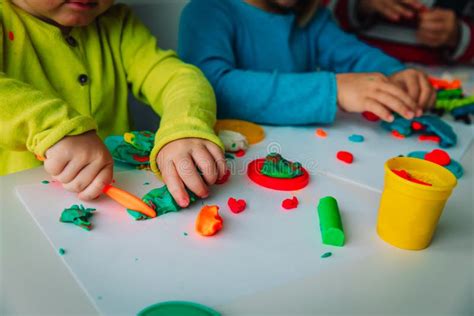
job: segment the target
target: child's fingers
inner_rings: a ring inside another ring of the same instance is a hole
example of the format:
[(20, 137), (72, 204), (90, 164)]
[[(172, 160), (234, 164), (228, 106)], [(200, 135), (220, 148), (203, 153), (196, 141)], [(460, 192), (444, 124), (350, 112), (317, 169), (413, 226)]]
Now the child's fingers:
[(373, 96), (374, 99), (386, 107), (406, 118), (411, 120), (414, 116), (414, 112), (408, 107), (398, 98), (390, 94), (383, 91), (380, 91)]
[(189, 155), (187, 155), (174, 160), (174, 164), (177, 172), (180, 177), (183, 181), (187, 188), (189, 189), (197, 195), (202, 198), (208, 197), (208, 189), (203, 180), (201, 176), (199, 175), (192, 159)]
[(218, 174), (217, 180), (221, 180), (223, 178), (227, 171), (227, 166), (224, 154), (222, 150), (216, 145), (212, 143), (208, 143), (210, 144), (206, 144), (206, 147), (211, 155), (212, 155), (216, 163)]
[(410, 109), (412, 109), (416, 108), (416, 103), (404, 90), (397, 86), (389, 82), (385, 82), (380, 84), (380, 90), (389, 94), (402, 102), (403, 105)]
[(417, 36), (420, 42), (425, 44), (431, 47), (437, 47), (441, 45), (442, 43), (441, 35), (432, 33), (422, 31), (418, 31), (420, 32), (417, 32)]
[(400, 14), (395, 11), (392, 7), (385, 7), (381, 8), (381, 14), (388, 19), (392, 21), (398, 21), (400, 18)]
[(433, 88), (432, 92), (433, 91), (431, 95), (430, 96), (430, 97), (427, 108), (433, 108), (435, 104), (436, 100), (436, 93)]
[(63, 182), (63, 187), (67, 190), (73, 192), (81, 192), (87, 188), (92, 182), (101, 170), (103, 166), (97, 163), (91, 163), (84, 166), (73, 179), (72, 181), (68, 182)]
[(68, 164), (69, 163), (69, 159), (63, 158), (60, 156), (57, 158), (47, 158), (44, 162), (44, 168), (47, 173), (54, 177), (59, 176), (57, 175), (61, 174)]
[(178, 204), (182, 207), (187, 207), (190, 203), (188, 194), (182, 181), (180, 178), (172, 161), (168, 161), (161, 164), (164, 166), (160, 166), (160, 169), (163, 180), (166, 184), (170, 193)]
[(113, 166), (106, 166), (101, 169), (90, 184), (82, 191), (77, 196), (82, 200), (91, 200), (95, 199), (101, 195), (104, 187), (112, 182), (113, 174)]
[(366, 110), (371, 112), (378, 116), (383, 120), (388, 122), (392, 122), (394, 118), (392, 113), (381, 103), (376, 100), (372, 99), (368, 99), (366, 102)]
[(418, 103), (425, 109), (429, 108), (431, 105), (431, 100), (433, 99), (433, 95), (436, 98), (434, 89), (429, 82), (427, 78), (424, 74), (419, 74), (418, 78), (421, 89), (420, 94), (418, 99)]
[(192, 157), (195, 163), (201, 172), (204, 179), (208, 185), (212, 185), (216, 182), (218, 175), (217, 169), (214, 158), (212, 156), (209, 152), (206, 147), (202, 146), (203, 147), (199, 147), (192, 152)]
[(424, 31), (430, 33), (441, 33), (445, 31), (447, 27), (445, 22), (443, 21), (426, 21), (422, 23), (421, 22), (418, 28), (419, 30)]
[(59, 175), (55, 176), (55, 179), (64, 184), (66, 184), (72, 182), (78, 175), (88, 164), (88, 162), (82, 159), (76, 157), (71, 160)]
[(415, 10), (420, 10), (423, 6), (423, 5), (420, 1), (416, 0), (401, 0), (401, 4), (402, 3), (406, 6), (408, 6)]
[(407, 18), (412, 18), (414, 15), (414, 13), (412, 9), (406, 7), (406, 6), (398, 4), (394, 4), (393, 8), (392, 6), (392, 11), (399, 15), (404, 17)]
[(421, 15), (420, 13), (420, 23), (423, 23), (431, 21), (445, 21), (450, 14), (451, 14), (455, 15), (448, 10), (444, 10), (434, 9), (435, 10), (430, 10), (422, 13)]
[(406, 75), (403, 81), (403, 84), (409, 96), (414, 100), (418, 100), (421, 92), (421, 89), (417, 74), (416, 73), (412, 73)]

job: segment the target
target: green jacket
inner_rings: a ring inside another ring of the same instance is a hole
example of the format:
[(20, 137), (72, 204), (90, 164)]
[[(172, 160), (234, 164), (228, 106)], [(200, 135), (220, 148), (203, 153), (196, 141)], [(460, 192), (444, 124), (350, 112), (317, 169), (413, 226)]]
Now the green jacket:
[(95, 129), (100, 137), (122, 134), (130, 129), (127, 99), (129, 87), (136, 97), (148, 104), (162, 117), (150, 159), (152, 168), (157, 173), (155, 159), (158, 152), (165, 144), (177, 139), (192, 137), (210, 140), (222, 147), (220, 141), (213, 131), (216, 109), (214, 93), (202, 73), (195, 67), (181, 62), (173, 51), (163, 51), (158, 48), (156, 40), (129, 8), (123, 5), (115, 5), (88, 26), (75, 28), (66, 36), (56, 27), (30, 15), (6, 0), (0, 0), (0, 176), (40, 165), (35, 155), (43, 157), (46, 150), (67, 135), (76, 135)]

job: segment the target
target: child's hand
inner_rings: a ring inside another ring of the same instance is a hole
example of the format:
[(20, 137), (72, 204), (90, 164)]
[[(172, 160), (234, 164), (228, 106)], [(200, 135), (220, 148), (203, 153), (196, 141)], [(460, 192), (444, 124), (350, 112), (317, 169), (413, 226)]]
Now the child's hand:
[[(211, 142), (206, 140), (194, 138), (176, 140), (165, 145), (158, 154), (156, 160), (164, 181), (173, 197), (181, 207), (188, 207), (190, 200), (186, 191), (186, 187), (200, 197), (204, 198), (209, 195), (208, 186), (213, 184), (224, 176), (226, 172), (226, 164), (223, 152), (218, 146)], [(202, 176), (198, 173), (202, 172)]]
[(460, 25), (457, 17), (454, 11), (450, 10), (436, 8), (432, 10), (427, 11), (420, 14), (420, 20), (417, 35), (420, 42), (431, 47), (437, 47), (446, 46), (454, 49), (458, 44), (460, 33)]
[(94, 130), (80, 135), (74, 136), (67, 136), (48, 149), (45, 155), (44, 167), (47, 173), (51, 175), (54, 179), (62, 183), (64, 188), (70, 191), (79, 193), (78, 197), (83, 200), (91, 200), (97, 198), (101, 193), (104, 186), (112, 182), (113, 172), (113, 160), (109, 152)]
[(378, 14), (393, 22), (399, 21), (401, 18), (411, 19), (415, 17), (415, 13), (423, 7), (423, 4), (418, 0), (359, 0), (359, 11), (363, 16), (375, 14)]
[(398, 85), (405, 91), (406, 91), (411, 98), (416, 101), (418, 106), (416, 112), (415, 111), (416, 116), (420, 116), (423, 114), (423, 110), (430, 108), (434, 103), (436, 99), (436, 94), (435, 90), (429, 82), (428, 78), (426, 74), (420, 71), (413, 69), (409, 69), (396, 73), (389, 77), (390, 81)]
[(395, 84), (391, 82), (387, 77), (379, 73), (364, 73), (362, 74), (340, 74), (336, 75), (338, 92), (337, 97), (339, 107), (348, 112), (359, 112), (370, 111), (377, 115), (383, 120), (391, 122), (394, 118), (391, 112), (396, 112), (405, 118), (410, 119), (414, 118), (417, 107), (416, 103), (405, 91)]

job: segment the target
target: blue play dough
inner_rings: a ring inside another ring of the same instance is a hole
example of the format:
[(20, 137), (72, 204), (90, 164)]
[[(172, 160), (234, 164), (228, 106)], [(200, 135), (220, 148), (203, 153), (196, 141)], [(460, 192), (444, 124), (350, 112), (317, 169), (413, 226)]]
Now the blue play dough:
[(454, 132), (451, 126), (438, 117), (436, 116), (426, 115), (409, 120), (405, 119), (398, 115), (395, 115), (394, 121), (390, 123), (385, 121), (380, 124), (385, 129), (391, 131), (395, 130), (402, 135), (406, 136), (410, 136), (414, 132), (411, 126), (412, 122), (418, 122), (424, 125), (426, 128), (421, 132), (424, 134), (432, 134), (436, 135), (440, 137), (440, 147), (445, 148), (451, 147), (457, 144), (457, 136)]
[[(464, 173), (462, 165), (458, 162), (452, 159), (449, 165), (445, 166), (444, 167), (453, 173), (457, 179), (460, 179), (463, 175)], [(416, 151), (408, 154), (408, 157), (423, 159), (428, 152), (424, 151)]]
[(348, 139), (352, 142), (354, 142), (359, 143), (364, 141), (364, 136), (355, 134), (351, 135)]
[(452, 110), (451, 113), (454, 117), (462, 116), (465, 115), (470, 114), (474, 114), (474, 103), (469, 105), (468, 105), (457, 108)]

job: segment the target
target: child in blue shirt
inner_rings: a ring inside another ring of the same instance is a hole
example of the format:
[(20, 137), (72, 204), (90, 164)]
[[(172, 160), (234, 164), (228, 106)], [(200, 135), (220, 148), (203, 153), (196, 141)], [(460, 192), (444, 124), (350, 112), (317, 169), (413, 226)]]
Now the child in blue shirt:
[(396, 112), (408, 119), (421, 115), (425, 109), (434, 103), (435, 94), (424, 73), (413, 69), (408, 69), (398, 61), (358, 41), (354, 36), (344, 33), (333, 21), (329, 12), (319, 7), (319, 0), (192, 0), (185, 8), (181, 16), (178, 53), (182, 59), (201, 68), (216, 91), (219, 118), (237, 118), (261, 123), (288, 125), (318, 123), (330, 123), (334, 120), (337, 107), (344, 111), (353, 112), (371, 111), (387, 121), (393, 121), (392, 113)]

